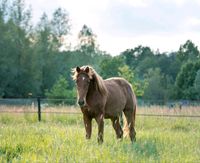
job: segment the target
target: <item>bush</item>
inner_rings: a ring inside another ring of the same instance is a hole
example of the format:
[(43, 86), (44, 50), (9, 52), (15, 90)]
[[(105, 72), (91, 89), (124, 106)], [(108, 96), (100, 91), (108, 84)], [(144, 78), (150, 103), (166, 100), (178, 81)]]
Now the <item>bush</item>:
[[(76, 97), (76, 93), (74, 88), (70, 90), (69, 88), (68, 90), (68, 83), (66, 79), (62, 76), (59, 77), (59, 78), (53, 86), (48, 92), (48, 89), (45, 93), (45, 95), (48, 99), (74, 99)], [(55, 101), (59, 103), (59, 100), (57, 100)], [(60, 100), (62, 101), (64, 100)]]

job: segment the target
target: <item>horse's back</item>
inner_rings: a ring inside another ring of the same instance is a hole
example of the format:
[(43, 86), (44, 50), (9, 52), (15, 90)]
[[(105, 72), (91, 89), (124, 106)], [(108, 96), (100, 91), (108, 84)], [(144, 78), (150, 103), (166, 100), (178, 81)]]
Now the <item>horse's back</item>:
[(134, 93), (133, 93), (131, 85), (130, 86), (129, 82), (122, 78), (111, 78), (104, 80), (105, 85), (108, 91), (108, 95), (107, 100), (105, 111), (109, 113), (107, 114), (112, 114), (116, 115), (114, 113), (118, 114), (122, 112), (123, 109), (125, 109), (125, 107), (129, 105), (130, 106), (134, 104)]
[(123, 92), (125, 96), (132, 94), (133, 94), (132, 88), (130, 84), (127, 80), (123, 79), (124, 78), (114, 77), (116, 78), (111, 78), (104, 80), (106, 87), (108, 90), (108, 92), (113, 90), (114, 89), (117, 94), (117, 90), (118, 92), (119, 90)]

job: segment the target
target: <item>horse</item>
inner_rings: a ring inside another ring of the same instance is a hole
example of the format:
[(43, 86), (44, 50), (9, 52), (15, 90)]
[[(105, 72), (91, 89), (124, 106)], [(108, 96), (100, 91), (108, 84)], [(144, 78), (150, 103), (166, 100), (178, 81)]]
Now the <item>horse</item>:
[(126, 124), (123, 131), (127, 131), (131, 141), (132, 142), (136, 141), (135, 121), (136, 111), (136, 97), (129, 82), (122, 78), (114, 77), (104, 80), (102, 78), (94, 69), (93, 67), (89, 66), (83, 66), (81, 67), (77, 67), (72, 70), (72, 77), (76, 84), (77, 94), (77, 101), (81, 109), (86, 132), (86, 139), (90, 139), (92, 132), (92, 119), (94, 118), (98, 125), (98, 137), (97, 139), (99, 144), (103, 143), (104, 127), (104, 119), (111, 119), (113, 127), (116, 133), (117, 139), (123, 139), (123, 132), (122, 128), (120, 124), (120, 116), (123, 112), (126, 119)]

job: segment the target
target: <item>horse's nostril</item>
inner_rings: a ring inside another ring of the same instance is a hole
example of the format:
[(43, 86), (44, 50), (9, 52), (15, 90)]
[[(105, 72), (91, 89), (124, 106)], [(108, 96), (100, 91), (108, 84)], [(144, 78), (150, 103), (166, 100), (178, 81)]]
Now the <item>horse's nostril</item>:
[(78, 103), (81, 107), (82, 106), (84, 105), (84, 101), (80, 100), (79, 99)]

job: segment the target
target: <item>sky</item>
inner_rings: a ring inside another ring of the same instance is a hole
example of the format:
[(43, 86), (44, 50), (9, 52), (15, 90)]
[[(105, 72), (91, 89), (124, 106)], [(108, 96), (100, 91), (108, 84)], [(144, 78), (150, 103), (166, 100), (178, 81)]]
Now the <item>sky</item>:
[(196, 46), (200, 46), (200, 0), (54, 0), (25, 0), (25, 3), (32, 6), (33, 18), (33, 22), (38, 22), (43, 12), (46, 12), (48, 16), (51, 16), (54, 11), (59, 7), (63, 8), (68, 11), (72, 26), (70, 40), (73, 46), (77, 44), (78, 33), (84, 24), (91, 28), (93, 32), (97, 35), (97, 42), (99, 45), (100, 50), (105, 51), (112, 55), (117, 55), (126, 50), (127, 49), (133, 48), (139, 45), (148, 46), (154, 51), (167, 52), (177, 51), (181, 45), (185, 43), (190, 38)]

